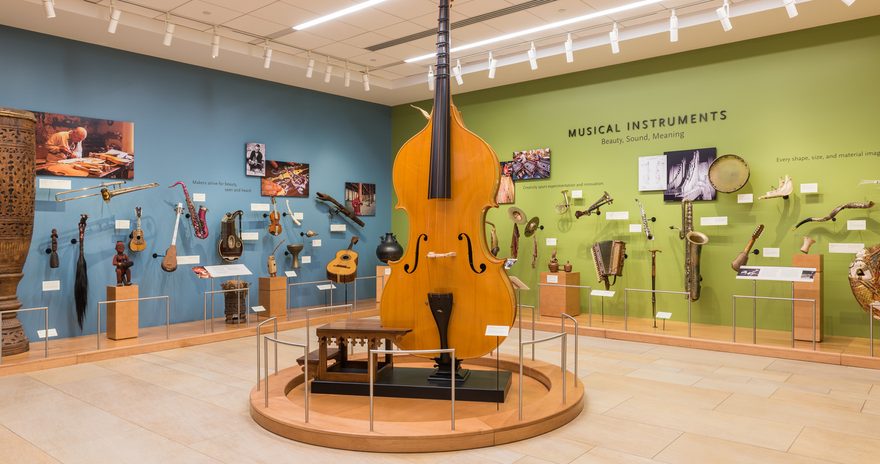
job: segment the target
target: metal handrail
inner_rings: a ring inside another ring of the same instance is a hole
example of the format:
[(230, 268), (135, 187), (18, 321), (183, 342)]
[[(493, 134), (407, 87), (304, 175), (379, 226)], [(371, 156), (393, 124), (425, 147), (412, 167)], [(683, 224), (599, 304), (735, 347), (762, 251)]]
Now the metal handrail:
[(137, 301), (145, 301), (161, 299), (166, 299), (166, 339), (170, 339), (170, 296), (153, 296), (151, 297), (129, 298), (130, 299), (113, 300), (99, 301), (96, 306), (97, 311), (96, 332), (96, 341), (97, 349), (100, 349), (101, 321), (101, 304), (106, 305), (112, 303), (116, 304), (121, 303)]
[[(203, 295), (203, 311), (204, 327), (203, 332), (207, 333), (208, 326), (207, 309), (207, 295), (212, 295), (211, 323), (210, 324), (211, 332), (214, 332), (214, 327), (215, 309), (213, 295), (220, 293), (233, 293), (246, 292), (247, 294), (246, 298), (247, 300), (245, 312), (246, 328), (249, 324), (249, 313), (248, 308), (250, 308), (250, 285), (247, 287), (232, 289), (205, 291)], [(240, 307), (236, 309), (239, 314), (240, 312)], [(240, 326), (240, 318), (238, 323)]]
[[(260, 371), (261, 367), (260, 358), (260, 338), (262, 326), (271, 321), (274, 326), (273, 330), (274, 338), (278, 338), (278, 322), (277, 317), (271, 317), (259, 323), (256, 327), (257, 355), (257, 390), (259, 391), (261, 387), (260, 384), (261, 373)], [(275, 353), (275, 372), (277, 375), (278, 369), (278, 352), (276, 346)]]
[[(384, 349), (368, 350), (369, 390), (370, 394), (369, 423), (370, 432), (374, 432), (374, 378), (375, 374), (373, 360), (373, 355), (383, 354), (392, 356), (404, 354), (415, 354), (450, 353), (454, 364), (455, 362), (455, 348), (447, 348), (449, 349), (407, 350), (386, 350)], [(450, 375), (451, 389), (451, 430), (455, 432), (455, 369), (453, 368)]]
[(566, 359), (567, 347), (567, 335), (564, 331), (560, 333), (540, 339), (528, 341), (524, 341), (520, 340), (519, 345), (519, 396), (518, 401), (519, 421), (523, 418), (522, 406), (523, 390), (523, 346), (529, 344), (533, 345), (552, 340), (557, 338), (561, 338), (561, 361), (560, 365), (563, 379), (562, 384), (562, 400), (564, 405), (566, 402), (566, 372), (565, 367), (567, 363)]
[[(817, 304), (815, 299), (779, 297), (774, 297), (751, 295), (734, 295), (732, 297), (732, 341), (736, 343), (736, 302), (737, 298), (757, 300), (788, 301), (792, 302), (791, 313), (791, 347), (795, 348), (795, 326), (794, 322), (795, 318), (795, 314), (794, 302), (807, 302), (812, 303), (812, 316), (811, 320), (812, 326), (811, 334), (813, 351), (817, 349), (816, 330), (816, 316)], [(757, 332), (757, 311), (755, 306), (753, 313), (753, 344), (756, 344)]]
[[(10, 313), (15, 313), (35, 311), (45, 311), (45, 329), (44, 336), (45, 341), (44, 352), (44, 357), (48, 358), (49, 327), (49, 309), (48, 305), (43, 307), (21, 308), (13, 310), (8, 310), (0, 311), (0, 317), (5, 314)], [(2, 347), (3, 336), (0, 330), (0, 347)], [(2, 348), (0, 348), (0, 364), (2, 364)]]
[[(264, 368), (265, 376), (264, 405), (267, 409), (269, 405), (269, 387), (268, 344), (271, 341), (276, 344), (280, 344), (288, 346), (304, 348), (305, 361), (303, 369), (304, 375), (305, 400), (304, 405), (304, 422), (309, 423), (309, 405), (310, 391), (308, 371), (308, 353), (306, 345), (287, 341), (280, 340), (266, 335), (263, 339), (264, 343)], [(277, 345), (276, 350), (277, 353)]]
[[(688, 315), (688, 337), (692, 337), (692, 301), (688, 297), (690, 293), (683, 291), (655, 290), (631, 288), (624, 288), (624, 330), (628, 330), (628, 292), (632, 291), (632, 292), (660, 294), (683, 295), (687, 301)], [(656, 329), (656, 314), (654, 320), (654, 326)], [(665, 321), (664, 323), (664, 331), (665, 329)]]
[(360, 280), (374, 279), (378, 281), (379, 275), (374, 275), (372, 276), (368, 276), (356, 277), (352, 283), (353, 285), (353, 300), (352, 307), (351, 311), (353, 312), (357, 310), (357, 281)]
[(567, 318), (572, 321), (574, 325), (574, 375), (573, 384), (576, 385), (578, 377), (578, 355), (579, 323), (576, 318), (563, 312), (561, 315), (561, 331), (565, 333), (565, 322)]
[[(517, 305), (519, 308), (526, 307), (531, 308), (531, 339), (534, 340), (536, 331), (536, 314), (537, 310), (536, 306), (532, 305), (519, 304)], [(522, 322), (521, 311), (518, 311), (519, 327), (519, 335), (520, 341), (522, 338)], [(533, 345), (532, 350), (532, 355), (531, 355), (533, 362), (535, 359), (535, 350)]]

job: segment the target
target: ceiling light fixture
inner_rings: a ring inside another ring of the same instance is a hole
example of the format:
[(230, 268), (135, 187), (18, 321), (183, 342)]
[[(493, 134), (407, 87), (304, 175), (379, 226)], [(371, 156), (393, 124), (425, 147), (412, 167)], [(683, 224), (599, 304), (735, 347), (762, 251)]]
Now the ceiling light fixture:
[(428, 75), (427, 80), (429, 91), (434, 91), (435, 89), (435, 77), (433, 65), (429, 65), (428, 71)]
[(215, 26), (212, 40), (212, 44), (211, 57), (215, 59), (219, 56), (220, 50), (220, 36), (217, 34)]
[(854, 0), (840, 0), (848, 6), (852, 6), (852, 4), (856, 1)]
[(724, 0), (723, 4), (720, 8), (716, 9), (716, 14), (720, 21), (725, 32), (731, 31), (733, 27), (730, 18), (730, 6), (728, 0)]
[(298, 25), (293, 26), (293, 29), (298, 31), (306, 29), (340, 17), (345, 16), (381, 3), (387, 0), (369, 0), (334, 12)]
[(108, 33), (115, 34), (121, 17), (122, 11), (116, 8), (114, 2), (111, 0), (110, 20), (108, 26)]
[(308, 61), (306, 73), (306, 77), (308, 78), (312, 78), (313, 73), (315, 64), (315, 60), (311, 57), (311, 53), (309, 51), (308, 53)]
[(530, 48), (527, 53), (531, 70), (537, 70), (538, 67), (537, 60), (536, 50), (534, 42), (532, 42)]
[(369, 92), (371, 88), (369, 78), (369, 73), (367, 69), (363, 75), (363, 85), (364, 91)]
[(490, 79), (494, 79), (495, 77), (497, 66), (497, 61), (494, 57), (492, 52), (489, 53), (488, 66), (488, 78)]
[(45, 9), (46, 18), (49, 19), (55, 18), (56, 16), (54, 5), (54, 0), (43, 0), (43, 4)]
[(567, 63), (571, 63), (574, 61), (573, 50), (573, 42), (571, 34), (569, 33), (565, 42), (564, 45), (565, 54)]
[(615, 22), (613, 25), (612, 31), (609, 34), (609, 39), (613, 54), (617, 54), (620, 52), (619, 43), (619, 31), (618, 24)]
[(463, 85), (462, 68), (460, 61), (461, 60), (457, 60), (457, 64), (456, 65), (453, 69), (453, 73), (455, 78), (458, 85)]
[(333, 66), (329, 63), (329, 59), (328, 57), (327, 62), (325, 69), (324, 83), (329, 83), (331, 80), (332, 76)]
[(165, 24), (166, 24), (164, 37), (163, 40), (163, 46), (171, 46), (175, 29), (175, 25), (169, 22), (168, 21), (168, 15), (166, 12), (166, 17)]
[(679, 38), (679, 23), (678, 18), (675, 12), (674, 8), (671, 13), (669, 24), (670, 42), (678, 42)]
[[(506, 34), (475, 42), (459, 46), (451, 49), (452, 53), (485, 46), (491, 44), (541, 32), (562, 27), (581, 22), (604, 17), (658, 3), (663, 0), (642, 0), (607, 9), (576, 17)], [(435, 57), (437, 53), (431, 53), (404, 60), (408, 63), (416, 62)]]
[(346, 61), (345, 68), (344, 81), (344, 85), (346, 88), (350, 87), (351, 79), (351, 71), (349, 70), (349, 66), (348, 61)]
[(799, 14), (797, 9), (795, 0), (782, 0), (789, 18), (795, 18)]
[(267, 38), (264, 47), (264, 52), (263, 57), (264, 59), (263, 66), (265, 69), (269, 69), (271, 65), (272, 56), (273, 50), (269, 46), (269, 42)]

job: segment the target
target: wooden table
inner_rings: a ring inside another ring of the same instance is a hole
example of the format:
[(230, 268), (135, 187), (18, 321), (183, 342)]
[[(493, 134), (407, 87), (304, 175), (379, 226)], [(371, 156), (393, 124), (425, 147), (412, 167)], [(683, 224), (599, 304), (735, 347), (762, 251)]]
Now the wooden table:
[[(334, 322), (317, 328), (316, 332), (319, 342), (319, 359), (315, 379), (351, 382), (369, 382), (369, 366), (364, 362), (348, 361), (348, 347), (350, 343), (365, 345), (371, 350), (380, 348), (384, 339), (384, 349), (388, 350), (392, 349), (392, 344), (411, 331), (411, 329), (393, 328), (382, 327), (379, 320), (366, 320), (359, 319)], [(328, 347), (332, 343), (338, 347), (340, 358), (330, 371), (327, 367), (328, 355)], [(394, 357), (386, 354), (384, 363), (378, 362), (378, 357), (370, 360), (377, 375), (381, 370), (392, 367)]]

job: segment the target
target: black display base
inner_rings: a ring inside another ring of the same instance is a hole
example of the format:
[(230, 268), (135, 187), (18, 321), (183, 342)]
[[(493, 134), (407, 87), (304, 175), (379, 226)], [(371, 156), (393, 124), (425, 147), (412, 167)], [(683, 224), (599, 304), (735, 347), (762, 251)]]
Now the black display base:
[[(433, 399), (450, 400), (450, 389), (447, 380), (446, 385), (436, 384), (427, 380), (435, 369), (427, 368), (416, 368), (394, 367), (379, 374), (374, 384), (374, 396), (408, 398)], [(460, 385), (456, 381), (456, 400), (482, 402), (504, 402), (511, 385), (511, 372), (499, 370), (496, 384), (496, 371), (478, 370), (470, 370), (470, 374), (464, 383)], [(319, 380), (312, 380), (311, 385), (311, 393), (369, 396), (369, 383)]]

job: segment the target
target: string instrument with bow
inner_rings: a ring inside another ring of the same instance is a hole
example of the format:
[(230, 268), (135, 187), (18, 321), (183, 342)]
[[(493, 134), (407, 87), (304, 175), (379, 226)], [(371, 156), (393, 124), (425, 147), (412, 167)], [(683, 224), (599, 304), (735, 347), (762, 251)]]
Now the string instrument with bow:
[[(393, 166), (393, 184), (398, 200), (397, 208), (405, 211), (408, 219), (408, 246), (402, 259), (389, 263), (392, 271), (382, 296), (380, 311), (381, 324), (385, 327), (409, 328), (413, 330), (395, 343), (403, 350), (419, 349), (454, 348), (456, 357), (463, 359), (481, 357), (496, 348), (496, 338), (483, 336), (487, 325), (512, 326), (515, 314), (513, 289), (503, 267), (503, 261), (491, 255), (485, 238), (485, 214), (490, 207), (497, 207), (496, 196), (500, 181), (499, 162), (492, 148), (476, 135), (465, 128), (460, 114), (450, 99), (449, 32), (449, 0), (439, 0), (438, 41), (434, 106), (427, 126), (404, 144), (398, 153)], [(438, 375), (459, 367), (459, 362), (445, 354), (437, 358)]]
[(268, 227), (268, 232), (272, 235), (278, 236), (282, 231), (282, 227), (280, 223), (280, 215), (277, 209), (277, 205), (275, 197), (271, 197), (271, 202), (273, 207), (273, 211), (269, 213), (270, 223)]
[(353, 236), (347, 249), (341, 250), (337, 252), (335, 258), (328, 263), (326, 267), (326, 271), (327, 279), (337, 283), (347, 283), (352, 282), (356, 279), (357, 273), (358, 253), (352, 250), (353, 245), (358, 244), (358, 236)]

